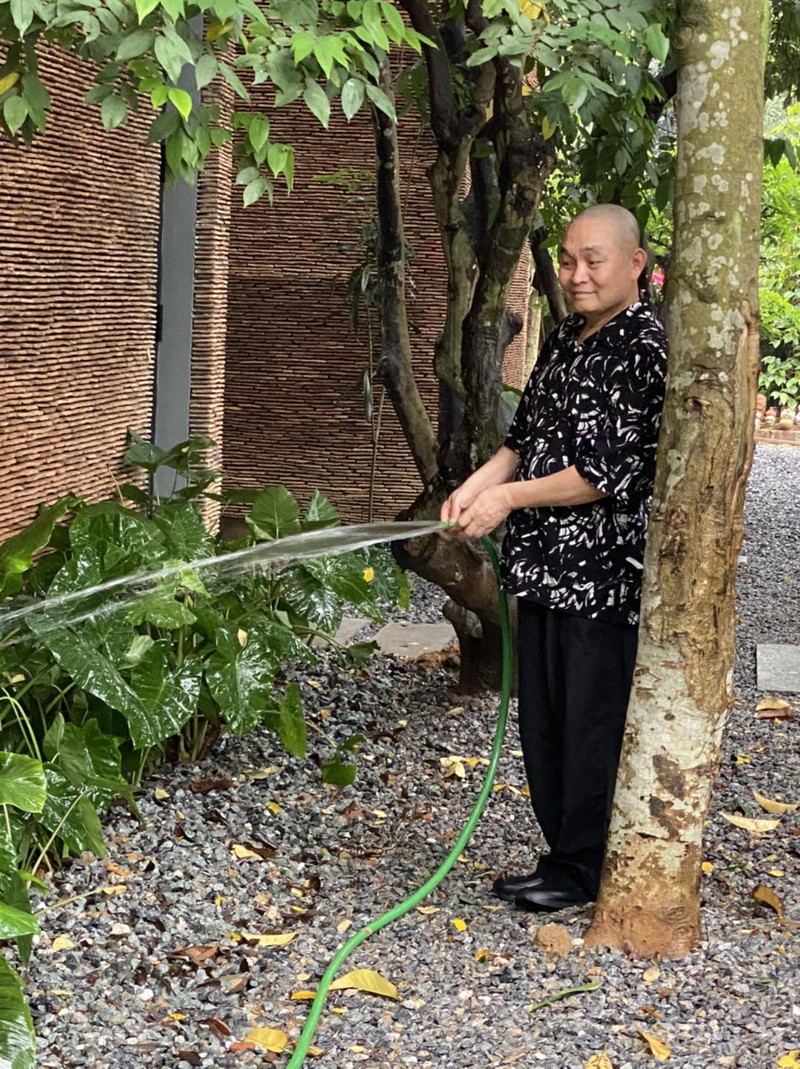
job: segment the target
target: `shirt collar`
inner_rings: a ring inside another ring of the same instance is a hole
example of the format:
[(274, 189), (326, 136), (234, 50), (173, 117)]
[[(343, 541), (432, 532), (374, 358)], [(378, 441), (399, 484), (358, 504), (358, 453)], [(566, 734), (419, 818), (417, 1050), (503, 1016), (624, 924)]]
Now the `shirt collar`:
[[(649, 303), (637, 300), (615, 316), (598, 331), (591, 335), (581, 344), (603, 344), (615, 347), (626, 342), (631, 334), (637, 332), (640, 328), (642, 320), (653, 320), (654, 314), (652, 307)], [(565, 329), (564, 339), (575, 342), (585, 322), (585, 317), (576, 313), (572, 313), (562, 322)]]

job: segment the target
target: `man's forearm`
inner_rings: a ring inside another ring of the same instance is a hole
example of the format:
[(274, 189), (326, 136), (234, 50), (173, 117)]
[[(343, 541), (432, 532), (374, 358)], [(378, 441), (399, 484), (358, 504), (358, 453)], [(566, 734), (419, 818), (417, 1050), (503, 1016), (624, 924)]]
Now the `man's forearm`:
[(506, 446), (503, 446), (463, 484), (464, 488), (473, 495), (491, 487), (507, 483), (513, 478), (519, 459), (517, 454)]
[(593, 502), (607, 496), (583, 478), (573, 466), (545, 477), (507, 483), (505, 488), (510, 509), (545, 507), (571, 506)]

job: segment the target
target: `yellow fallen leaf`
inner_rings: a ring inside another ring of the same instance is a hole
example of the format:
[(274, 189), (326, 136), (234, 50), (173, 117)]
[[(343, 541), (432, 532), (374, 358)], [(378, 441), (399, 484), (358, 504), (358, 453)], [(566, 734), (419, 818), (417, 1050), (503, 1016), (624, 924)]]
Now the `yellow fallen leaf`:
[(237, 639), (241, 647), (245, 647), (247, 643), (248, 639), (248, 632), (242, 629), (238, 629), (237, 634)]
[(800, 809), (800, 803), (784, 803), (766, 797), (753, 790), (754, 797), (759, 806), (767, 812), (775, 814), (782, 814)]
[(765, 885), (759, 883), (751, 892), (751, 897), (756, 901), (768, 906), (774, 910), (782, 924), (793, 927), (800, 926), (800, 922), (786, 917), (784, 914), (784, 907), (781, 900), (773, 890)]
[(187, 1015), (179, 1012), (173, 1012), (168, 1015), (168, 1019), (176, 1021), (181, 1021), (187, 1019)]
[(657, 1061), (663, 1062), (668, 1060), (671, 1056), (672, 1052), (670, 1046), (658, 1037), (641, 1029), (638, 1029), (639, 1033), (648, 1045), (651, 1052)]
[(461, 918), (455, 918), (452, 923), (455, 928), (458, 932), (464, 932), (468, 930), (468, 925), (466, 921)]
[(249, 932), (241, 932), (241, 938), (249, 942), (253, 942), (260, 947), (278, 947), (285, 946), (292, 942), (296, 937), (298, 933), (288, 933), (264, 934)]
[(440, 907), (430, 905), (426, 906), (417, 906), (416, 908), (417, 912), (423, 915), (432, 915), (440, 911)]
[(736, 763), (740, 765), (751, 763), (753, 759), (752, 755), (746, 754), (736, 754)]
[(778, 878), (782, 878), (785, 874), (783, 871), (775, 868), (769, 870), (769, 874), (774, 877)]
[(660, 976), (660, 971), (658, 967), (652, 966), (645, 970), (643, 974), (643, 978), (646, 983), (654, 983)]
[(703, 872), (709, 873), (713, 872), (713, 868), (714, 868), (713, 864), (709, 861), (702, 861), (701, 868)]
[(354, 1045), (348, 1048), (352, 1053), (362, 1054), (367, 1053), (367, 1048), (361, 1045)]
[(316, 991), (312, 990), (300, 990), (295, 992), (291, 993), (290, 998), (293, 1001), (300, 1001), (313, 1000), (316, 996)]
[(372, 970), (366, 969), (355, 970), (336, 980), (330, 986), (331, 990), (356, 989), (366, 993), (379, 995), (399, 1001), (399, 993), (394, 985)]
[(337, 931), (341, 934), (347, 931), (352, 925), (352, 921), (349, 919), (342, 919), (337, 926)]
[(288, 1042), (288, 1037), (285, 1033), (278, 1029), (260, 1027), (256, 1027), (251, 1030), (245, 1038), (245, 1042), (252, 1043), (267, 1051), (279, 1054), (284, 1051)]
[(116, 884), (101, 887), (100, 891), (108, 896), (114, 896), (124, 894), (127, 890), (127, 884)]
[(721, 816), (728, 821), (738, 827), (756, 834), (761, 834), (772, 831), (779, 826), (780, 821), (776, 820), (749, 818), (724, 812), (721, 812)]
[(275, 766), (273, 765), (251, 774), (250, 778), (254, 780), (259, 780), (264, 779), (280, 771), (280, 766)]
[(772, 696), (768, 696), (761, 700), (756, 707), (756, 712), (767, 711), (780, 711), (790, 708), (789, 701)]
[(466, 774), (466, 769), (462, 759), (454, 754), (450, 756), (440, 758), (440, 763), (442, 771), (445, 776), (455, 776), (461, 779), (465, 778)]
[(795, 1048), (784, 1053), (777, 1059), (776, 1064), (780, 1069), (800, 1069), (800, 1048)]
[(170, 796), (168, 792), (162, 788), (156, 788), (154, 791), (154, 796), (155, 800), (161, 801), (169, 799)]
[(373, 581), (375, 577), (375, 570), (371, 567), (367, 567), (363, 572), (363, 578), (366, 583), (369, 583)]
[(234, 844), (231, 849), (234, 855), (239, 859), (254, 859), (261, 860), (260, 855), (254, 851), (240, 844)]
[(281, 807), (278, 803), (274, 802), (270, 802), (267, 806), (268, 811), (273, 815), (278, 815), (281, 811)]
[(476, 952), (475, 955), (476, 960), (481, 964), (485, 964), (491, 956), (491, 951), (485, 948)]
[[(11, 676), (9, 680), (10, 683), (13, 684), (19, 683), (25, 681), (25, 675), (21, 673), (18, 673)], [(0, 79), (0, 86), (2, 86), (5, 79)], [(5, 90), (0, 89), (0, 96)], [(8, 75), (7, 77), (13, 77), (13, 75)], [(18, 73), (15, 77), (19, 77)]]
[(307, 685), (319, 691), (323, 690), (322, 689), (322, 685), (319, 681), (311, 679), (306, 680)]
[(584, 1065), (584, 1069), (613, 1069), (613, 1065), (608, 1055), (604, 1052), (591, 1055)]
[(53, 951), (57, 952), (74, 948), (75, 944), (66, 935), (60, 935), (53, 940), (52, 947)]

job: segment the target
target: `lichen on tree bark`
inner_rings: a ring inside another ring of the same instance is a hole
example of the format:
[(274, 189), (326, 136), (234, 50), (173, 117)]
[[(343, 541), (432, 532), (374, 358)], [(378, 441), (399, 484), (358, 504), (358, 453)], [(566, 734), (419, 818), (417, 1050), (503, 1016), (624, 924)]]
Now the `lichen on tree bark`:
[(678, 71), (676, 110), (678, 133), (674, 249), (668, 288), (670, 366), (646, 559), (639, 651), (601, 890), (587, 944), (625, 947), (644, 955), (683, 955), (699, 940), (702, 831), (719, 760), (722, 731), (732, 702), (731, 683), (734, 630), (734, 579), (742, 535), (743, 496), (751, 463), (758, 357), (757, 276), (761, 201), (763, 82), (762, 4), (756, 0), (739, 4), (713, 0), (681, 0), (673, 45)]

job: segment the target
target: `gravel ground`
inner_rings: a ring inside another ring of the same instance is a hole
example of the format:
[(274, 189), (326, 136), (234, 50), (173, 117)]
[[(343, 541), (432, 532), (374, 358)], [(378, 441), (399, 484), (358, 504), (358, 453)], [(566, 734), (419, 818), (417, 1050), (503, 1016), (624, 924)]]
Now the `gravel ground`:
[[(360, 925), (416, 889), (438, 863), (468, 815), (483, 768), (467, 762), (465, 779), (442, 775), (441, 757), (487, 757), (494, 718), (493, 699), (459, 704), (449, 694), (455, 677), (436, 662), (421, 666), (382, 657), (355, 675), (323, 663), (303, 681), (313, 747), (328, 748), (322, 734), (364, 733), (357, 785), (342, 790), (321, 786), (315, 761), (290, 761), (266, 734), (227, 740), (200, 766), (169, 769), (148, 783), (140, 804), (145, 824), (116, 808), (108, 820), (108, 858), (75, 862), (57, 878), (50, 899), (84, 896), (46, 914), (27, 981), (39, 1037), (39, 1065), (58, 1069), (284, 1065), (287, 1057), (237, 1045), (253, 1027), (273, 1027), (297, 1037), (309, 1005), (289, 998), (296, 990), (313, 988), (336, 947)], [(373, 968), (398, 986), (398, 1003), (351, 991), (332, 993), (315, 1040), (322, 1052), (308, 1061), (322, 1069), (404, 1066), (432, 1069), (539, 1066), (549, 1069), (581, 1069), (592, 1054), (606, 1051), (614, 1069), (656, 1064), (639, 1030), (657, 1035), (673, 1049), (670, 1064), (693, 1069), (722, 1066), (767, 1069), (800, 1042), (800, 932), (749, 898), (755, 884), (768, 884), (781, 898), (788, 915), (800, 916), (798, 887), (799, 813), (787, 813), (776, 832), (754, 838), (718, 816), (741, 805), (755, 810), (751, 791), (800, 802), (798, 721), (755, 720), (755, 642), (799, 642), (797, 619), (800, 546), (800, 450), (759, 447), (748, 497), (746, 563), (740, 576), (736, 700), (708, 826), (703, 886), (705, 941), (686, 959), (656, 963), (581, 948), (589, 911), (573, 910), (548, 919), (566, 925), (568, 954), (546, 955), (538, 919), (491, 900), (486, 888), (497, 873), (528, 870), (539, 839), (527, 803), (513, 722), (489, 809), (455, 871), (428, 900), (436, 912), (413, 912), (358, 948), (347, 968)], [(530, 1006), (566, 988), (599, 981), (600, 987), (533, 1011)], [(284, 947), (260, 947), (241, 933), (297, 933)], [(436, 607), (438, 593), (418, 588), (414, 601), (424, 619)], [(256, 855), (239, 859), (231, 849), (238, 843)]]

